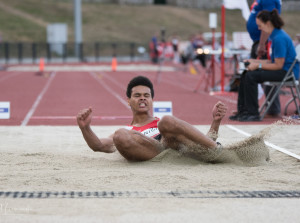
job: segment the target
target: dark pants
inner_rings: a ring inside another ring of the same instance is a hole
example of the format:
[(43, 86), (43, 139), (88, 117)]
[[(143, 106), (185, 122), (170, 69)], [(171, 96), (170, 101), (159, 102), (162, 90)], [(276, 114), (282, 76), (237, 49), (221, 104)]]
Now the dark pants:
[(206, 68), (206, 55), (204, 54), (198, 54), (195, 59), (199, 60), (202, 66), (202, 67)]
[(242, 75), (241, 77), (239, 89), (238, 102), (238, 111), (239, 113), (246, 112), (250, 115), (259, 115), (258, 91), (258, 83), (262, 83), (266, 81), (282, 81), (287, 71), (283, 70), (272, 71), (266, 70), (256, 70), (254, 71), (249, 71)]
[[(277, 96), (272, 104), (269, 109), (268, 114), (273, 115), (280, 114), (281, 112), (281, 107), (280, 103), (279, 96)], [(257, 59), (257, 50), (259, 42), (260, 41), (255, 41), (252, 46), (251, 51), (251, 58), (253, 59)], [(263, 86), (263, 88), (266, 96), (267, 95), (268, 95), (271, 89), (271, 86)], [(267, 59), (267, 55), (264, 55), (261, 59)]]

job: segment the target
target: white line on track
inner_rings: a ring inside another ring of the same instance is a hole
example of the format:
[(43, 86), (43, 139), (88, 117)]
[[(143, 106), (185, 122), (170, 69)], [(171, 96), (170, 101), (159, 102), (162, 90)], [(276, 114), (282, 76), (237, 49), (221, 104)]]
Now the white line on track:
[[(265, 141), (265, 144), (270, 147), (285, 154), (293, 157), (300, 160), (300, 156), (291, 152), (289, 152), (289, 151), (285, 149), (275, 145), (267, 141)], [(248, 133), (235, 127), (231, 125), (226, 125), (226, 127), (248, 137), (252, 135)]]
[(237, 99), (235, 100), (225, 97), (214, 95), (209, 95), (212, 96), (218, 99), (228, 102), (233, 104), (237, 104)]
[[(183, 89), (188, 91), (192, 91), (190, 90), (192, 89), (182, 83), (182, 81), (177, 81), (173, 79), (175, 78), (170, 78), (166, 77), (166, 76), (165, 74), (164, 79), (162, 78), (161, 77), (160, 81), (173, 86), (182, 88)], [(157, 74), (156, 73), (154, 74), (148, 72), (142, 71), (144, 72), (139, 72), (139, 75), (150, 76), (155, 75), (155, 79)], [(133, 72), (131, 73), (135, 73), (137, 72)], [(168, 80), (165, 80), (166, 79)]]
[(21, 126), (25, 126), (27, 125), (29, 121), (36, 109), (42, 99), (44, 95), (48, 89), (56, 74), (57, 73), (53, 72), (50, 75), (50, 77), (47, 82), (46, 84), (36, 99), (34, 103), (29, 111), (25, 117), (21, 124)]
[(118, 81), (111, 77), (111, 75), (110, 75), (105, 72), (103, 72), (99, 73), (104, 75), (103, 76), (112, 82), (116, 85), (121, 89), (125, 89), (123, 90), (126, 91), (126, 89), (124, 85), (124, 84), (119, 83)]
[(21, 72), (16, 72), (14, 73), (10, 73), (0, 78), (0, 82), (8, 79), (21, 74)]
[[(76, 119), (76, 116), (33, 116), (32, 115), (31, 120), (71, 120)], [(93, 116), (93, 119), (104, 120), (108, 120), (125, 119), (132, 119), (132, 116)]]
[[(164, 77), (165, 78), (161, 78), (161, 80), (160, 81), (173, 86), (182, 88), (183, 89), (192, 92), (193, 90), (192, 88), (185, 85), (184, 86), (184, 82), (180, 81), (175, 81), (174, 78), (167, 77), (165, 74)], [(201, 90), (197, 90), (199, 91), (195, 92), (196, 94), (199, 93), (203, 95), (210, 96), (210, 97), (214, 97), (221, 100), (221, 101), (225, 101), (229, 103), (236, 104), (237, 104), (237, 100), (234, 100), (227, 97), (224, 97), (216, 95), (211, 95), (206, 92), (205, 92)], [(147, 72), (143, 72), (144, 74), (148, 74)], [(199, 80), (195, 80), (196, 83)]]
[(126, 100), (123, 99), (119, 94), (112, 90), (109, 86), (105, 85), (105, 83), (98, 78), (97, 77), (95, 73), (93, 72), (89, 72), (90, 75), (104, 88), (111, 94), (115, 97), (128, 109), (130, 109), (130, 108)]

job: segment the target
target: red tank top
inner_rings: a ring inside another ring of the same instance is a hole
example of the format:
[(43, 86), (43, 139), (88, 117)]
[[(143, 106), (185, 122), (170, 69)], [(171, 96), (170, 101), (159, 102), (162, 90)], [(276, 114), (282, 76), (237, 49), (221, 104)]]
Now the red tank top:
[(129, 125), (125, 128), (129, 130), (134, 130), (140, 132), (144, 135), (148, 137), (154, 138), (155, 139), (160, 140), (161, 137), (157, 124), (160, 119), (156, 118), (156, 119), (149, 123), (143, 126), (137, 127), (138, 126)]

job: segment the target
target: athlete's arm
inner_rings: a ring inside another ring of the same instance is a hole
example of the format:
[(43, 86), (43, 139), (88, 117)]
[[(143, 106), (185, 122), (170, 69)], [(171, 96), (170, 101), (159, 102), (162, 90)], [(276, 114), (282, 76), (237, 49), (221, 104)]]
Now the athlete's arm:
[(88, 109), (84, 109), (79, 112), (77, 116), (77, 122), (80, 129), (84, 138), (88, 145), (93, 151), (98, 152), (102, 152), (111, 153), (115, 151), (116, 149), (113, 142), (113, 135), (109, 136), (111, 137), (99, 139), (96, 135), (92, 130), (90, 126), (91, 121), (92, 117), (92, 110), (93, 109), (89, 108)]
[(217, 136), (220, 124), (225, 115), (227, 111), (227, 106), (223, 103), (219, 101), (214, 106), (212, 111), (213, 119), (210, 129), (207, 135), (215, 136), (212, 138), (216, 138)]

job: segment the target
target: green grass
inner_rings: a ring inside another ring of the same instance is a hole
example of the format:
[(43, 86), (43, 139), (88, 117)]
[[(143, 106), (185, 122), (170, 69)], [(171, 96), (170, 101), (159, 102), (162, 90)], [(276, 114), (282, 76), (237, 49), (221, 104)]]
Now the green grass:
[(39, 26), (21, 18), (16, 16), (12, 16), (4, 11), (0, 9), (0, 35), (2, 36), (2, 40), (5, 41), (13, 41), (17, 42), (22, 41), (33, 41), (31, 40), (40, 41), (45, 41), (45, 39), (40, 36), (46, 37), (46, 31), (45, 29), (41, 29)]
[[(221, 30), (220, 23), (221, 12), (220, 9), (210, 10), (204, 10), (174, 7), (175, 6), (142, 6), (124, 5), (93, 3), (82, 3), (83, 30), (83, 40), (86, 42), (93, 42), (97, 41), (106, 42), (110, 42), (114, 41), (121, 42), (129, 42), (144, 43), (148, 42), (154, 33), (160, 33), (161, 28), (165, 27), (167, 36), (177, 34), (182, 39), (187, 39), (193, 34), (201, 32), (209, 32), (208, 21), (208, 16), (210, 12), (216, 12), (218, 15), (218, 26), (217, 31)], [(73, 1), (69, 0), (0, 0), (2, 3), (29, 14), (39, 20), (49, 23), (66, 23), (68, 26), (68, 39), (71, 43), (74, 39), (73, 6)], [(42, 42), (46, 41), (46, 29), (42, 26), (18, 16), (0, 10), (0, 30), (3, 41), (35, 41)], [(235, 31), (246, 31), (245, 21), (242, 17), (240, 10), (226, 10), (226, 29), (229, 39), (231, 39), (231, 33)], [(297, 11), (282, 12), (286, 25), (284, 28), (293, 38), (296, 33), (300, 32), (296, 21), (300, 21), (300, 13)]]

